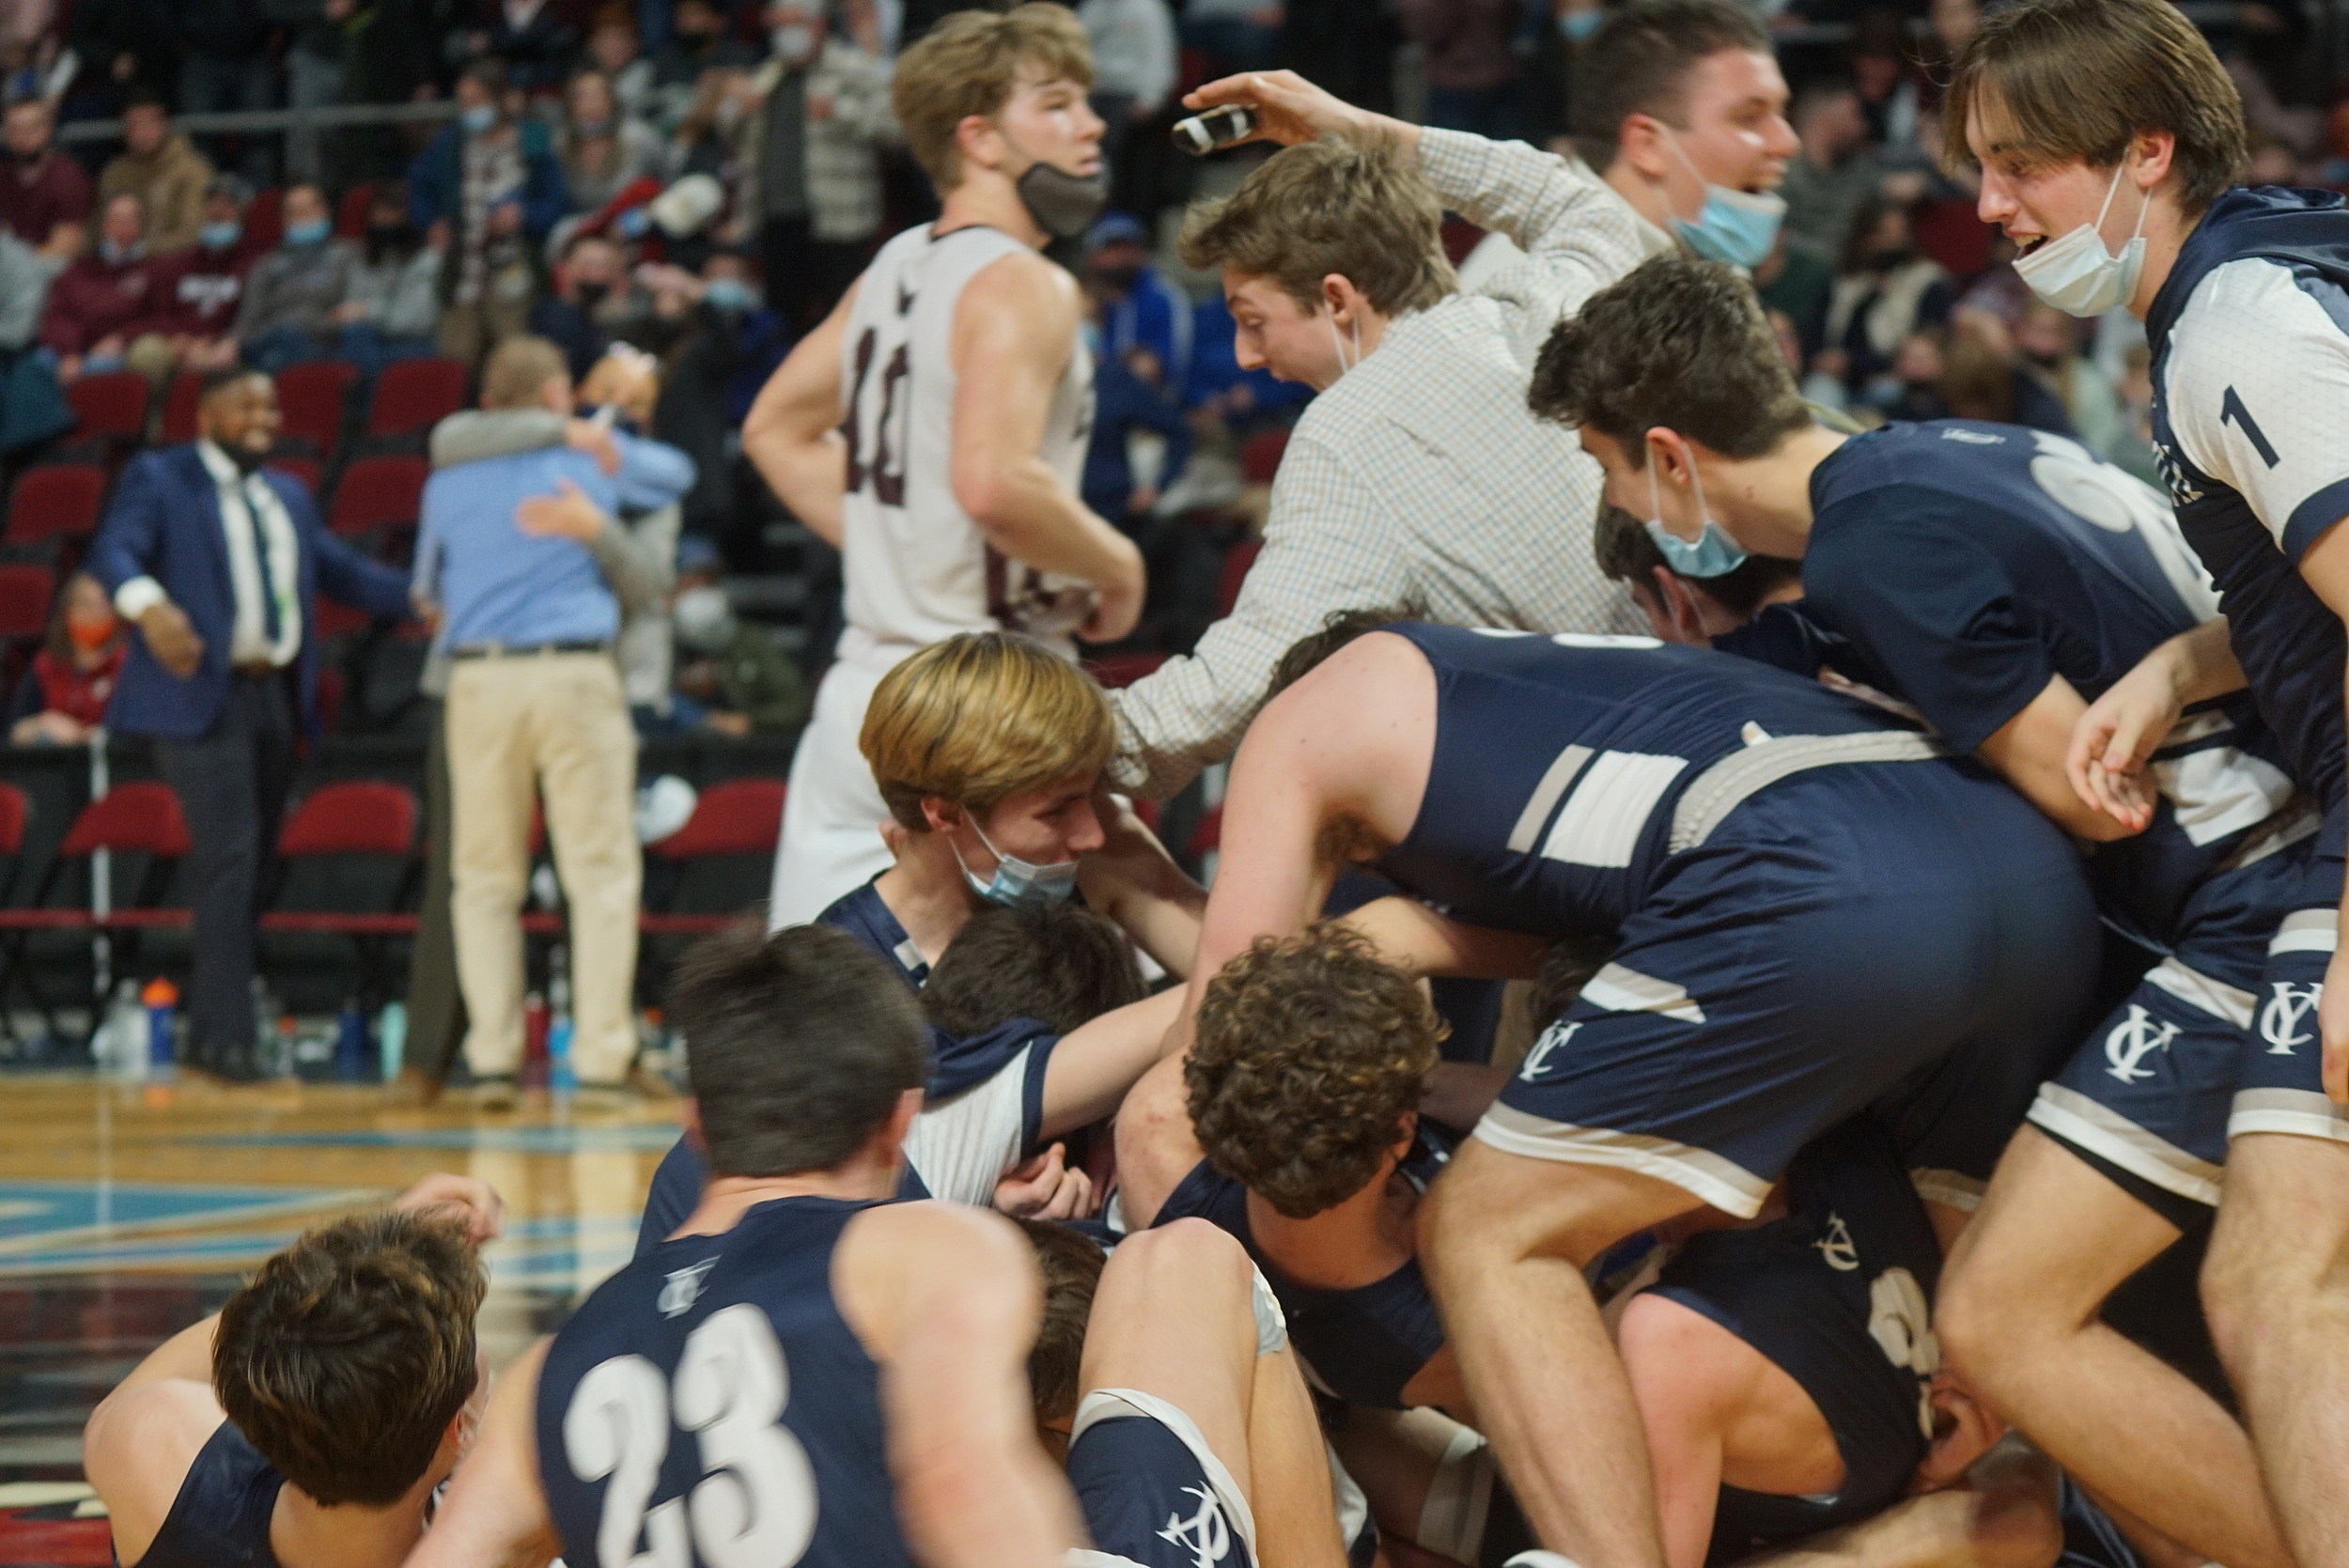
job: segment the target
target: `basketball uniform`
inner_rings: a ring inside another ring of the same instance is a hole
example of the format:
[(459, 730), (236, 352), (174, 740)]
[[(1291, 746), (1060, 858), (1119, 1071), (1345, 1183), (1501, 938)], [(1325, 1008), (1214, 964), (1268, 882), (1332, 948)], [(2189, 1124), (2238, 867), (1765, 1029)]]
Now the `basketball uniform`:
[(223, 1421), (201, 1449), (184, 1479), (165, 1518), (137, 1564), (142, 1568), (276, 1568), (269, 1539), (274, 1508), (285, 1480), (231, 1421)]
[[(951, 356), (956, 311), (963, 288), (984, 268), (1029, 248), (999, 229), (972, 225), (942, 233), (922, 225), (885, 244), (863, 276), (842, 343), (847, 484), (843, 500), (845, 620), (837, 660), (824, 676), (791, 768), (770, 911), (771, 928), (803, 923), (890, 863), (878, 829), (887, 811), (856, 742), (866, 706), (881, 676), (908, 654), (959, 632), (1004, 629), (1034, 635), (1074, 658), (1070, 635), (1091, 613), (1090, 586), (1009, 559), (994, 551), (954, 496), (950, 463), (957, 378)], [(1040, 456), (1076, 492), (1092, 424), (1092, 363), (1080, 334), (1050, 406)]]

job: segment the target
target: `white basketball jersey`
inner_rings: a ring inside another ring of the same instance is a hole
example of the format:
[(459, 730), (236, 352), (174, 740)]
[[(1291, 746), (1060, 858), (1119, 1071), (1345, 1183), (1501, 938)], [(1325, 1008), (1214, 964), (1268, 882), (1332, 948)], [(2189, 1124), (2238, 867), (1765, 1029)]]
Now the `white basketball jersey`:
[[(925, 225), (899, 234), (880, 250), (863, 275), (842, 345), (848, 458), (844, 516), (844, 570), (847, 623), (842, 654), (888, 660), (962, 631), (1007, 629), (1039, 637), (1073, 654), (1068, 635), (1087, 618), (1094, 601), (1089, 584), (1010, 560), (994, 551), (955, 497), (951, 481), (952, 430), (957, 382), (951, 351), (957, 305), (967, 282), (988, 264), (1028, 248), (1000, 230), (974, 225), (937, 236)], [(1093, 418), (1092, 361), (1080, 334), (1051, 402), (1039, 457), (1077, 489)]]

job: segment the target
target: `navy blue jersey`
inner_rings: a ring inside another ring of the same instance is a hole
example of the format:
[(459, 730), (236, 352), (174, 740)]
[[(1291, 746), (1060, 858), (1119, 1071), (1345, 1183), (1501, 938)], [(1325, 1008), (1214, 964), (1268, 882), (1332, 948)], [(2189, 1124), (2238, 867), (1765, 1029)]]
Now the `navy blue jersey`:
[[(2235, 653), (2270, 725), (2283, 737), (2297, 780), (2337, 818), (2343, 789), (2342, 625), (2297, 573), (2301, 557), (2349, 508), (2349, 450), (2340, 434), (2349, 424), (2349, 210), (2338, 193), (2263, 188), (2232, 190), (2217, 198), (2192, 231), (2146, 316), (2154, 392), (2152, 435), (2183, 531), (2218, 586)], [(2337, 819), (2326, 846), (2341, 852)]]
[[(1404, 1408), (1402, 1390), (1444, 1343), (1444, 1332), (1434, 1300), (1415, 1256), (1381, 1281), (1350, 1289), (1317, 1289), (1297, 1285), (1260, 1251), (1248, 1219), (1245, 1186), (1202, 1161), (1176, 1187), (1159, 1209), (1154, 1226), (1190, 1217), (1204, 1218), (1238, 1239), (1256, 1262), (1281, 1303), (1298, 1355), (1326, 1389), (1351, 1404), (1392, 1409)], [(1413, 1149), (1398, 1170), (1423, 1194), (1447, 1160), (1457, 1141), (1423, 1118)]]
[[(1913, 706), (1953, 749), (1971, 753), (2025, 709), (2058, 675), (2092, 702), (2161, 644), (2217, 614), (2217, 597), (2159, 494), (2066, 439), (2017, 427), (1952, 420), (1891, 426), (1849, 441), (1819, 464), (1811, 481), (1813, 527), (1803, 565), (1803, 615), (1835, 635), (1829, 660), (1845, 675)], [(2172, 940), (2186, 894), (2293, 797), (2284, 754), (2247, 691), (2197, 706), (2155, 758), (2162, 804), (2147, 832), (2099, 849), (2092, 874), (2111, 915), (2159, 943)]]
[[(1823, 760), (1888, 760), (1929, 754), (1924, 738), (1866, 705), (1766, 664), (1641, 638), (1553, 637), (1403, 623), (1386, 629), (1412, 642), (1434, 667), (1438, 692), (1436, 744), (1421, 808), (1410, 832), (1375, 866), (1408, 892), (1466, 923), (1545, 936), (1612, 932), (1642, 902), (1675, 848), (1675, 825), (1714, 827), (1710, 807)], [(1736, 757), (1735, 778), (1714, 769)]]
[(225, 1420), (213, 1432), (190, 1467), (163, 1523), (138, 1561), (138, 1568), (277, 1568), (269, 1539), (275, 1503), (285, 1480), (231, 1422)]
[(859, 939), (891, 963), (910, 986), (917, 989), (926, 984), (930, 965), (879, 893), (874, 881), (867, 881), (832, 903), (816, 917), (815, 923), (835, 926)]
[[(651, 1180), (633, 1256), (641, 1258), (662, 1243), (698, 1208), (708, 1177), (707, 1163), (688, 1138), (681, 1136), (661, 1161)], [(901, 1172), (897, 1201), (923, 1200), (932, 1196), (910, 1163)]]
[(539, 1374), (536, 1421), (541, 1485), (568, 1562), (690, 1561), (696, 1568), (754, 1561), (807, 1568), (910, 1568), (912, 1560), (897, 1522), (878, 1387), (879, 1369), (842, 1317), (831, 1291), (831, 1263), (840, 1234), (869, 1204), (807, 1196), (758, 1203), (724, 1234), (681, 1236), (641, 1255), (596, 1290), (554, 1337)]
[(1655, 1290), (1724, 1326), (1790, 1374), (1811, 1397), (1833, 1432), (1847, 1470), (1844, 1483), (1831, 1495), (1797, 1498), (1721, 1487), (1708, 1561), (1727, 1563), (1756, 1550), (1872, 1516), (1901, 1498), (1930, 1443), (1929, 1384), (1939, 1357), (1928, 1318), (1941, 1258), (1937, 1239), (1906, 1171), (1882, 1129), (1864, 1118), (1833, 1130), (1808, 1145), (1787, 1171), (1787, 1216), (1754, 1228), (1698, 1234), (1665, 1265)]

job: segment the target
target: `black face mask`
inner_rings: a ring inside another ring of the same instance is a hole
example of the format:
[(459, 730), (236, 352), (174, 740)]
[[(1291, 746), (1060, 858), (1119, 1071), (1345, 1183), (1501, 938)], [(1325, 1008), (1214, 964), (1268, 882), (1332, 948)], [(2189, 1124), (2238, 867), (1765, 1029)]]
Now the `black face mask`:
[(403, 222), (391, 224), (370, 224), (366, 230), (366, 243), (370, 259), (376, 259), (390, 252), (405, 252), (410, 248), (414, 236), (412, 225)]
[(270, 454), (267, 448), (256, 449), (241, 442), (220, 443), (221, 448), (243, 475), (250, 476), (258, 471), (266, 461)]
[(1076, 176), (1040, 161), (1034, 163), (1017, 179), (1016, 191), (1032, 220), (1052, 238), (1066, 241), (1083, 234), (1107, 205), (1110, 192), (1110, 175), (1106, 166), (1092, 176)]

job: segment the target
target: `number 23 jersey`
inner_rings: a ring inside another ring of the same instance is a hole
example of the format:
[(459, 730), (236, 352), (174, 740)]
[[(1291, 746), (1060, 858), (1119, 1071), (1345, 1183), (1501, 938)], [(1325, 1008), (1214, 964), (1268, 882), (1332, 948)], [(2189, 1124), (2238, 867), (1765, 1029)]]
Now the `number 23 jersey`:
[(831, 1290), (832, 1253), (848, 1222), (874, 1204), (797, 1196), (756, 1205), (725, 1234), (677, 1237), (646, 1250), (595, 1291), (553, 1339), (539, 1376), (536, 1422), (542, 1492), (573, 1568), (910, 1568), (911, 1557), (898, 1528), (878, 1389), (878, 1367), (840, 1314)]
[[(958, 298), (972, 277), (1004, 256), (1034, 253), (1002, 230), (975, 225), (936, 235), (926, 224), (901, 233), (883, 246), (863, 276), (842, 343), (847, 460), (843, 542), (848, 653), (891, 649), (897, 655), (965, 631), (1007, 629), (1062, 644), (1092, 611), (1092, 589), (1079, 580), (1039, 570), (997, 552), (955, 496), (952, 479), (953, 434), (958, 382), (952, 351)], [(1092, 360), (1081, 334), (1074, 334), (1067, 365), (1051, 396), (1038, 456), (1076, 491), (1093, 420)]]

